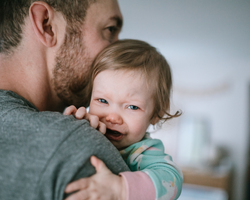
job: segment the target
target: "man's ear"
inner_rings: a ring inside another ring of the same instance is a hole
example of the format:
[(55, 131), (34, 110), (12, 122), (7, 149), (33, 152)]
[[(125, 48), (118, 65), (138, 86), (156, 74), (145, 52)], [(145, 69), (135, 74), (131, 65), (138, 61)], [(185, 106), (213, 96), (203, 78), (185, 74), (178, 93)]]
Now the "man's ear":
[(56, 36), (54, 27), (51, 25), (53, 25), (54, 11), (47, 3), (39, 1), (35, 1), (30, 7), (29, 12), (30, 21), (31, 20), (34, 31), (39, 39), (45, 46), (50, 47), (54, 46), (56, 43)]

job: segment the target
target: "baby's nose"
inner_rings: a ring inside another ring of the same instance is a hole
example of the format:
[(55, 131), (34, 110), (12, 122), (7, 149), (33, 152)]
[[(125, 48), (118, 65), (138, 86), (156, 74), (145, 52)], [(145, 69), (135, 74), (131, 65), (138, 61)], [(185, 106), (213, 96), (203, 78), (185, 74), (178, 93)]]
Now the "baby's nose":
[(122, 117), (119, 115), (115, 113), (111, 113), (107, 115), (106, 120), (108, 122), (115, 124), (122, 124), (123, 122)]

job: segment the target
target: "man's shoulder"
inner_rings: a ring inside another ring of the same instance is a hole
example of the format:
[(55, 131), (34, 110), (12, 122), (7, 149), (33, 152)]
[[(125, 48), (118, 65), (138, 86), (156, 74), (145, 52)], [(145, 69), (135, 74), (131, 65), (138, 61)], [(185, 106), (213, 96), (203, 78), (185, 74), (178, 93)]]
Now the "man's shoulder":
[(34, 105), (33, 105), (28, 101), (22, 97), (15, 93), (11, 91), (7, 90), (1, 90), (0, 88), (0, 112), (3, 109), (8, 109), (10, 107), (18, 106), (24, 105), (22, 106), (27, 106), (38, 111)]
[[(18, 199), (15, 195), (19, 195), (25, 199), (35, 199), (34, 196), (39, 196), (39, 199), (63, 199), (63, 192), (65, 187), (70, 181), (89, 176), (95, 172), (89, 161), (90, 156), (94, 155), (103, 160), (110, 169), (116, 174), (127, 169), (125, 164), (110, 142), (100, 133), (89, 126), (87, 120), (77, 120), (72, 116), (65, 116), (57, 112), (40, 112), (32, 105), (24, 99), (17, 97), (12, 92), (0, 92), (0, 161), (0, 177), (4, 180), (0, 184), (0, 199), (5, 199), (8, 194), (12, 194), (16, 197), (10, 199)], [(33, 192), (27, 193), (28, 190)], [(5, 188), (9, 188), (8, 192)]]
[(88, 123), (84, 120), (75, 120), (73, 116), (65, 116), (58, 112), (53, 112), (47, 111), (39, 112), (37, 108), (25, 99), (10, 91), (6, 91), (0, 90), (0, 112), (1, 120), (6, 128), (8, 127), (9, 131), (15, 127), (21, 132), (23, 128), (27, 132), (37, 132), (37, 134), (44, 132), (53, 132), (55, 133), (60, 131), (60, 136), (65, 132), (69, 132), (77, 127), (82, 126), (88, 126)]

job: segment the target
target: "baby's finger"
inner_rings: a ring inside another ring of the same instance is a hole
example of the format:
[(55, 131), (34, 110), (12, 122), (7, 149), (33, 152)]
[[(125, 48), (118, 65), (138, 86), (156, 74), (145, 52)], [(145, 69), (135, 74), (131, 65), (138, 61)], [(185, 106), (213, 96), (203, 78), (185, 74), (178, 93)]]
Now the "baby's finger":
[(76, 113), (77, 109), (74, 105), (72, 105), (70, 106), (65, 109), (63, 114), (65, 115), (69, 115), (74, 114)]
[(106, 124), (102, 123), (104, 122), (99, 122), (98, 128), (99, 132), (102, 132), (100, 133), (105, 134), (106, 132)]
[(89, 183), (88, 178), (84, 178), (80, 179), (76, 181), (69, 183), (66, 187), (64, 191), (65, 193), (69, 193), (74, 192), (78, 190), (82, 190), (87, 188)]
[(90, 198), (89, 197), (89, 193), (84, 190), (81, 190), (77, 192), (73, 194), (72, 194), (65, 199), (66, 200), (89, 200)]
[(79, 108), (78, 108), (75, 114), (75, 118), (78, 119), (83, 119), (86, 115), (87, 112), (85, 107), (81, 107)]
[(96, 129), (98, 128), (99, 122), (99, 118), (98, 117), (94, 115), (88, 114), (88, 119), (90, 123), (90, 126)]

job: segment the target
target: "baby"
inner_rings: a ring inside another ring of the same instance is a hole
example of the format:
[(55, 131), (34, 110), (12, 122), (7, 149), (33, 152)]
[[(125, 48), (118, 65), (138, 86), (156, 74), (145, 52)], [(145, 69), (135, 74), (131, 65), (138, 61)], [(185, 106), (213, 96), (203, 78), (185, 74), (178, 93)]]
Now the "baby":
[[(69, 197), (69, 199), (85, 199), (85, 196), (91, 196), (94, 190), (102, 196), (105, 192), (110, 195), (107, 199), (158, 199), (170, 200), (177, 199), (181, 192), (183, 179), (182, 174), (170, 156), (164, 153), (164, 146), (160, 140), (150, 138), (150, 134), (145, 132), (150, 124), (154, 125), (160, 121), (165, 121), (174, 117), (178, 117), (181, 113), (177, 112), (173, 115), (169, 113), (172, 82), (170, 67), (164, 57), (153, 47), (145, 42), (137, 40), (121, 40), (109, 46), (100, 53), (93, 63), (91, 82), (92, 92), (88, 114), (85, 108), (82, 107), (78, 109), (73, 106), (66, 108), (64, 114), (69, 115), (73, 115), (78, 119), (87, 119), (92, 127), (96, 128), (106, 136), (110, 141), (120, 152), (123, 158), (132, 172), (124, 172), (117, 175), (113, 174), (109, 171), (108, 176), (104, 179), (95, 175), (89, 178), (82, 179), (69, 184), (65, 191), (67, 193), (78, 191)], [(91, 163), (96, 167), (97, 175), (99, 170), (97, 164), (102, 162), (95, 157), (91, 157)], [(95, 185), (96, 189), (90, 187), (91, 181), (100, 183)], [(108, 189), (104, 190), (106, 182)]]

